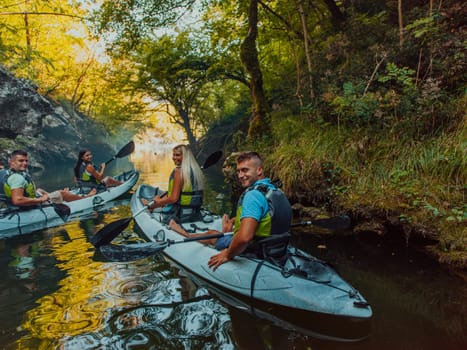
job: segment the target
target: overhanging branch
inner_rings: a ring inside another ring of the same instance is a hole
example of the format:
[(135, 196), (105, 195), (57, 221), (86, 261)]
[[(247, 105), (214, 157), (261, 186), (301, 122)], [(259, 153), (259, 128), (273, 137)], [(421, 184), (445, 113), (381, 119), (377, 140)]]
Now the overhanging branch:
[(56, 16), (63, 16), (68, 17), (81, 19), (85, 19), (86, 18), (76, 15), (62, 13), (46, 12), (29, 12), (25, 11), (23, 12), (0, 12), (0, 16), (15, 15), (37, 15)]

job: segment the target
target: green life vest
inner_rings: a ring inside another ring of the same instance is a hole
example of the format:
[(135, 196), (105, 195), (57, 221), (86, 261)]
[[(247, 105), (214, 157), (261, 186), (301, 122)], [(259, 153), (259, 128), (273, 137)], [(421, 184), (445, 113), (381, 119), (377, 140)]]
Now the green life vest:
[(10, 187), (7, 182), (9, 177), (16, 173), (20, 175), (25, 179), (27, 183), (24, 189), (24, 196), (31, 198), (36, 198), (36, 188), (34, 183), (29, 173), (25, 172), (16, 172), (11, 169), (2, 169), (0, 172), (0, 200), (4, 200), (8, 203), (11, 203), (12, 191)]
[(271, 187), (264, 184), (260, 184), (251, 186), (244, 191), (240, 197), (237, 208), (234, 226), (234, 235), (239, 231), (242, 209), (243, 200), (247, 192), (254, 190), (257, 190), (264, 195), (268, 203), (269, 211), (259, 222), (255, 234), (256, 239), (260, 239), (268, 237), (272, 235), (278, 235), (288, 232), (292, 218), (292, 210), (289, 201), (283, 192), (275, 186)]
[[(175, 204), (183, 208), (199, 208), (202, 206), (203, 192), (202, 190), (193, 189), (192, 185), (186, 190), (182, 190), (179, 200)], [(168, 191), (168, 195), (169, 197), (173, 190), (174, 181), (174, 177), (176, 169), (176, 167), (171, 173), (169, 178)], [(194, 182), (194, 176), (193, 172), (190, 172), (191, 184), (195, 183)]]
[(96, 183), (96, 184), (100, 183), (97, 179), (86, 171), (86, 169), (87, 163), (83, 162), (82, 163), (79, 170), (79, 180), (83, 182), (87, 182)]

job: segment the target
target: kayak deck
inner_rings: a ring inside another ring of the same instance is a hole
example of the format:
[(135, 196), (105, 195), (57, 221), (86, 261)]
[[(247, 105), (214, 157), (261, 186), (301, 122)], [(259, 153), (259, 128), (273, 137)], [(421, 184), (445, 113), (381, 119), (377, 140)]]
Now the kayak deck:
[[(305, 319), (305, 325), (309, 325), (306, 319), (313, 316), (321, 319), (331, 318), (330, 324), (344, 322), (347, 326), (340, 327), (344, 333), (336, 337), (348, 340), (361, 340), (368, 335), (372, 311), (370, 306), (359, 292), (345, 281), (326, 263), (289, 245), (287, 262), (282, 266), (278, 266), (271, 262), (247, 256), (239, 256), (220, 266), (214, 271), (208, 267), (208, 259), (219, 252), (215, 248), (196, 242), (187, 242), (183, 244), (168, 245), (162, 253), (187, 272), (193, 279), (212, 290), (224, 300), (236, 300), (235, 304), (244, 309), (256, 309), (258, 306), (265, 310), (275, 309), (275, 315), (281, 315), (280, 321), (291, 316), (298, 319), (290, 323), (302, 329), (304, 325), (298, 320)], [(134, 218), (148, 240), (156, 241), (157, 233), (162, 231), (167, 240), (179, 240), (185, 238), (160, 222), (160, 214), (144, 210)], [(202, 220), (191, 223), (181, 223), (184, 228), (195, 228), (196, 233), (201, 233), (209, 229), (221, 230), (221, 217), (204, 211)], [(157, 190), (147, 185), (140, 185), (132, 196), (130, 204), (133, 213), (140, 212), (143, 208), (140, 198), (150, 198)], [(334, 339), (335, 335), (326, 335)], [(355, 334), (347, 334), (352, 330)], [(274, 320), (276, 316), (270, 316)]]

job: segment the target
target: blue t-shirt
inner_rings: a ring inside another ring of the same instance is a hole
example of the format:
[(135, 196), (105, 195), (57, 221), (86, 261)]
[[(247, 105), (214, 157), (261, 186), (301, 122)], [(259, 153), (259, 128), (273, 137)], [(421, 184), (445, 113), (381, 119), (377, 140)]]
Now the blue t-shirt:
[[(243, 199), (242, 206), (242, 211), (240, 219), (247, 218), (252, 218), (259, 222), (266, 216), (269, 210), (269, 206), (264, 194), (257, 190), (249, 190), (245, 195)], [(254, 187), (261, 184), (267, 186), (267, 188), (275, 188), (268, 177), (257, 181), (251, 186)]]
[[(249, 190), (244, 196), (241, 204), (242, 208), (240, 219), (235, 221), (235, 225), (240, 223), (241, 219), (246, 218), (252, 218), (259, 222), (266, 216), (269, 210), (268, 202), (264, 194), (257, 190)], [(218, 250), (222, 250), (229, 247), (233, 238), (233, 235), (226, 235), (216, 240), (215, 248)], [(265, 178), (257, 181), (251, 186), (254, 187), (259, 184), (267, 186), (269, 188), (275, 188), (271, 183), (269, 178)], [(239, 228), (235, 227), (234, 232)]]

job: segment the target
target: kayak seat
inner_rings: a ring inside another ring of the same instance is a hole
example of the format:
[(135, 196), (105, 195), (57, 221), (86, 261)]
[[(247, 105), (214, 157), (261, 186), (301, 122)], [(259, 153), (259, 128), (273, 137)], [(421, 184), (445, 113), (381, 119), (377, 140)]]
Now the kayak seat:
[(115, 177), (115, 179), (119, 181), (124, 182), (128, 181), (130, 178), (135, 172), (134, 170), (130, 170), (130, 171), (125, 172)]
[(249, 256), (253, 255), (258, 258), (270, 261), (276, 264), (282, 264), (287, 258), (288, 247), (291, 236), (289, 232), (281, 234), (276, 234), (266, 238), (260, 239), (251, 244), (245, 251), (245, 255)]
[(156, 187), (149, 186), (145, 185), (142, 185), (139, 193), (140, 198), (143, 198), (147, 200), (152, 200), (155, 195), (159, 192), (159, 189)]
[(4, 196), (0, 195), (0, 209), (5, 208), (9, 207), (8, 206), (6, 199), (6, 196), (5, 199), (1, 197), (3, 197)]

